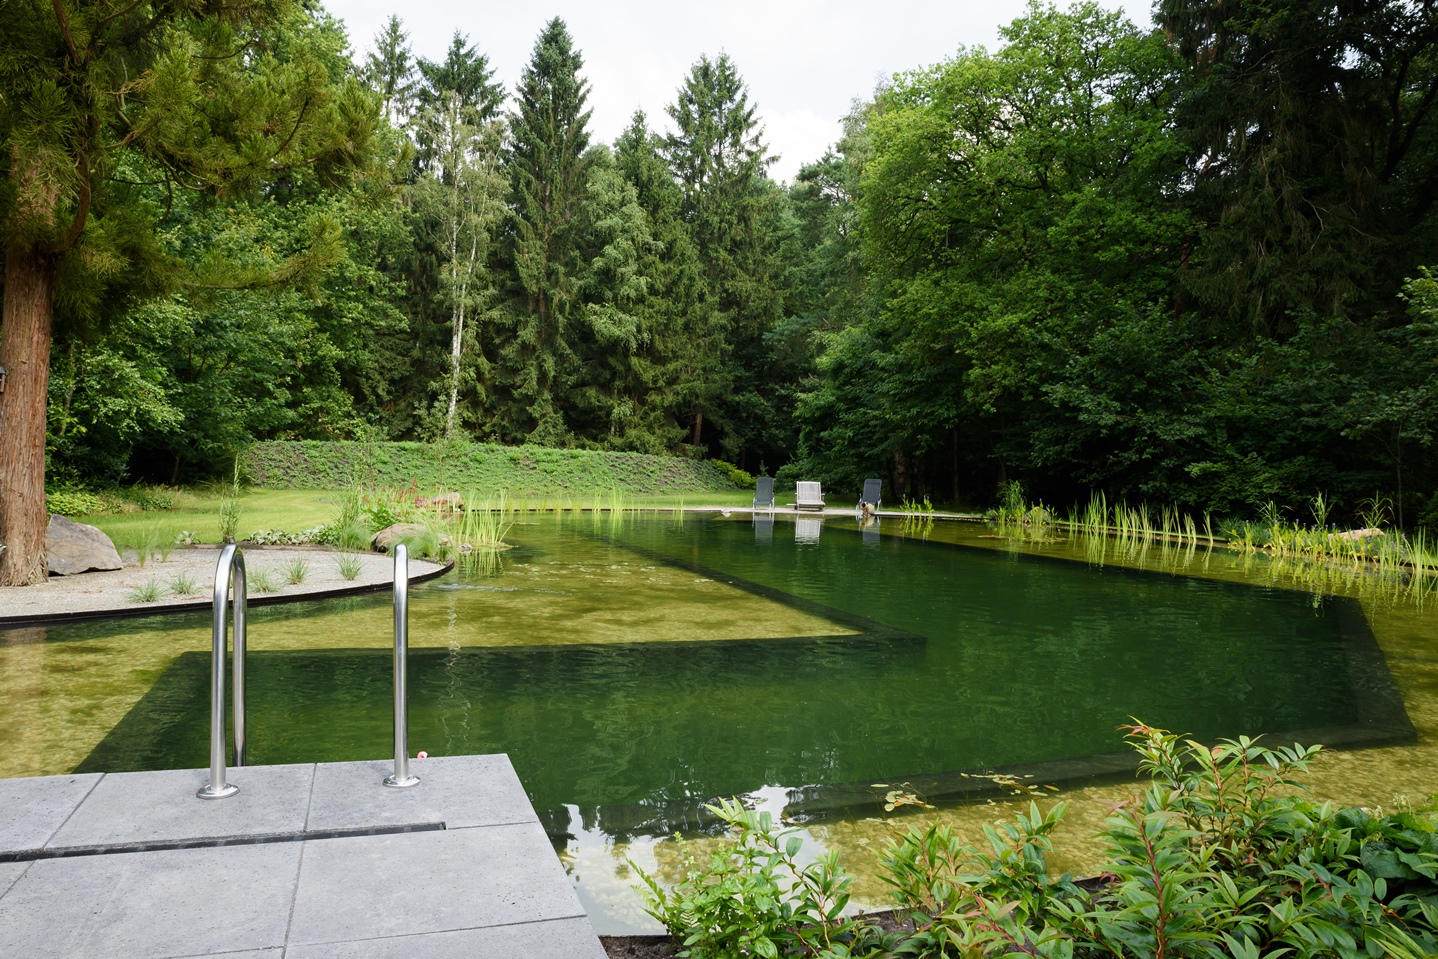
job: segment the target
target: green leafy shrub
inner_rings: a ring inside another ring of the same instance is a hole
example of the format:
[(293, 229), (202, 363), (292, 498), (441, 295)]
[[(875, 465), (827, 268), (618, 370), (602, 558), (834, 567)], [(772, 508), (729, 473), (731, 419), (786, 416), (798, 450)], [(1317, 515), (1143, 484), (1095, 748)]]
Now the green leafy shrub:
[(737, 487), (741, 489), (754, 489), (756, 485), (755, 477), (750, 473), (724, 461), (711, 460), (710, 463), (715, 467)]
[(46, 493), (47, 508), (50, 513), (69, 517), (100, 514), (105, 511), (105, 504), (99, 496), (91, 493), (74, 490), (61, 490)]
[(648, 909), (685, 947), (679, 955), (701, 959), (725, 959), (732, 956), (845, 955), (859, 937), (875, 940), (876, 936), (855, 920), (841, 915), (849, 900), (852, 878), (838, 869), (836, 852), (804, 866), (796, 859), (803, 842), (792, 830), (776, 831), (771, 813), (748, 810), (738, 802), (722, 800), (707, 808), (727, 824), (731, 830), (729, 842), (714, 853), (702, 869), (685, 848), (687, 874), (671, 892), (631, 862), (647, 888)]
[(175, 508), (178, 500), (178, 490), (169, 487), (137, 484), (117, 490), (118, 497), (134, 505), (142, 511), (154, 511), (171, 510)]
[(641, 871), (650, 911), (685, 943), (685, 956), (842, 956), (981, 957), (1019, 954), (1057, 959), (1160, 956), (1169, 959), (1355, 959), (1384, 956), (1407, 959), (1438, 954), (1438, 831), (1429, 817), (1411, 813), (1382, 817), (1315, 803), (1301, 795), (1301, 779), (1321, 747), (1266, 748), (1245, 737), (1209, 746), (1137, 724), (1126, 729), (1149, 784), (1116, 806), (1099, 836), (1107, 843), (1107, 867), (1098, 882), (1049, 875), (1050, 835), (1062, 820), (1064, 803), (1043, 813), (1035, 803), (1012, 823), (986, 827), (987, 851), (964, 846), (942, 825), (911, 829), (883, 852), (880, 860), (897, 902), (912, 920), (912, 931), (884, 933), (833, 908), (847, 896), (848, 880), (831, 856), (809, 875), (794, 862), (797, 837), (775, 836), (768, 821), (729, 803), (710, 808), (735, 830), (735, 838), (702, 869), (696, 863), (673, 890), (666, 891)]

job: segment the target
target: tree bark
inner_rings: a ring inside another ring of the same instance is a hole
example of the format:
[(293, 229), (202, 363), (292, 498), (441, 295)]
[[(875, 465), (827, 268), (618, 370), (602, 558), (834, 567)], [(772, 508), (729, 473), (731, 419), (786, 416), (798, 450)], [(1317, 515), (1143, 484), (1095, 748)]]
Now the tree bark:
[(29, 243), (13, 243), (6, 249), (3, 323), (0, 327), (0, 365), (6, 373), (4, 392), (0, 394), (0, 541), (6, 548), (0, 555), (0, 586), (29, 585), (44, 582), (47, 576), (45, 537), (48, 515), (44, 490), (48, 380), (56, 257)]

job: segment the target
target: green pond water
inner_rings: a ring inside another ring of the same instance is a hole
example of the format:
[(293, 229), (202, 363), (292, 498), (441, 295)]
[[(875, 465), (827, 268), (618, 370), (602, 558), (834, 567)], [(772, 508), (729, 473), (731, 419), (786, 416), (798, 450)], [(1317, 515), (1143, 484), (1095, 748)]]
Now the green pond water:
[[(926, 540), (841, 519), (764, 522), (732, 517), (533, 520), (512, 530), (513, 549), (486, 570), (456, 571), (411, 590), (410, 743), (432, 755), (507, 752), (602, 933), (646, 928), (624, 860), (672, 873), (671, 833), (713, 830), (702, 804), (721, 796), (746, 795), (808, 825), (812, 850), (843, 844), (846, 827), (861, 848), (886, 783), (905, 783), (957, 811), (994, 798), (992, 782), (971, 776), (1000, 769), (1080, 795), (1112, 782), (1125, 763), (1118, 726), (1133, 718), (1207, 739), (1261, 733), (1345, 746), (1423, 800), (1435, 768), (1426, 746), (1438, 634), (1423, 608), (1400, 602), (1376, 605), (1352, 589), (1309, 588), (1220, 557), (1085, 557), (1071, 545), (1006, 548), (975, 525), (940, 524)], [(208, 762), (208, 616), (177, 615), (0, 631), (0, 776), (206, 766)], [(390, 754), (390, 606), (384, 595), (252, 609), (249, 663), (250, 762), (257, 764), (384, 758)], [(1365, 775), (1357, 766), (1329, 776), (1337, 793)]]

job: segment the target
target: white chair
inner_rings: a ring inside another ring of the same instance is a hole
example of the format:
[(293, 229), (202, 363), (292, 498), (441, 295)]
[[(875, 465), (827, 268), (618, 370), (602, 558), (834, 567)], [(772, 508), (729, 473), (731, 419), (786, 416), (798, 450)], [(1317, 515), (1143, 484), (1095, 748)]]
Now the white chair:
[(823, 510), (825, 505), (819, 482), (800, 481), (796, 485), (796, 508), (801, 510), (810, 509)]

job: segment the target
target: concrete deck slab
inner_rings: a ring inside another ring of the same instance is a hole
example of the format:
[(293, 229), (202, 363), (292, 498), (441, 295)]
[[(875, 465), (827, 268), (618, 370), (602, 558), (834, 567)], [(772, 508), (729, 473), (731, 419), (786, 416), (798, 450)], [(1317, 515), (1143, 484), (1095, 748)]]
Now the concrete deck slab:
[(160, 851), (34, 861), (0, 902), (0, 954), (35, 959), (151, 959), (283, 946), (301, 850), (300, 843)]
[(528, 957), (547, 959), (604, 959), (605, 953), (586, 918), (578, 918), (505, 926), (336, 943), (290, 946), (284, 959), (408, 959), (419, 954), (431, 959), (475, 959), (479, 957)]
[(240, 793), (223, 800), (199, 800), (194, 794), (209, 781), (209, 770), (184, 770), (107, 774), (47, 844), (50, 848), (189, 840), (205, 838), (296, 833), (305, 828), (315, 767), (312, 763), (299, 765), (255, 766), (229, 770), (229, 780), (240, 785)]
[(393, 772), (393, 762), (361, 762), (321, 765), (317, 767), (307, 828), (312, 831), (384, 824), (411, 824), (444, 821), (448, 829), (537, 821), (536, 816), (507, 755), (491, 755), (430, 758), (411, 762), (411, 772), (422, 780), (418, 786), (400, 789), (382, 786), (383, 778)]
[(29, 866), (29, 862), (18, 862), (14, 863), (0, 863), (0, 897), (3, 897)]
[(49, 841), (101, 779), (103, 774), (89, 774), (32, 778), (0, 779), (0, 851), (41, 849)]
[(585, 916), (556, 856), (535, 857), (534, 850), (548, 841), (537, 822), (449, 831), (307, 843), (288, 940), (294, 945), (389, 937)]
[[(233, 769), (241, 793), (223, 800), (201, 801), (193, 794), (209, 778), (206, 769), (2, 781), (0, 853), (23, 858), (0, 864), (0, 956), (33, 959), (290, 959), (447, 959), (462, 956), (531, 956), (558, 959), (602, 959), (604, 952), (506, 756), (476, 756), (417, 761), (421, 785), (401, 791), (380, 785), (388, 764), (372, 762)], [(371, 835), (355, 833), (425, 823), (445, 823), (447, 828)], [(206, 841), (216, 844), (166, 849), (166, 844)]]

